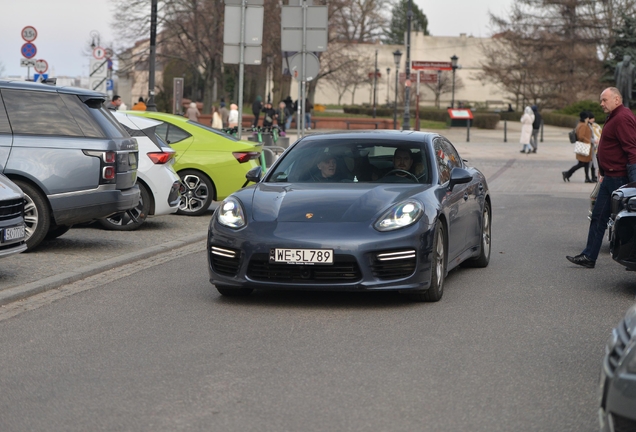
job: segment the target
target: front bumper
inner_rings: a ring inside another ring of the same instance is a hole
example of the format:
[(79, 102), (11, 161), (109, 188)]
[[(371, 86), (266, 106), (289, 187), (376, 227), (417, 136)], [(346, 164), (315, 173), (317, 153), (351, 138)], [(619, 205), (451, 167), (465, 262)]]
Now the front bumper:
[[(252, 223), (244, 229), (235, 231), (219, 225), (214, 218), (208, 234), (207, 252), (210, 283), (221, 286), (239, 288), (338, 291), (396, 290), (400, 291), (423, 290), (429, 288), (431, 272), (430, 255), (432, 251), (433, 231), (430, 227), (418, 224), (404, 229), (386, 233), (381, 233), (368, 226), (358, 223), (336, 223), (310, 224), (299, 222), (274, 222)], [(297, 265), (268, 262), (271, 248), (312, 249), (334, 249), (334, 265)], [(382, 260), (386, 253), (404, 254), (404, 258)]]
[(636, 270), (636, 212), (632, 212), (625, 210), (618, 212), (611, 224), (610, 235), (610, 252), (613, 259), (617, 262), (631, 270)]

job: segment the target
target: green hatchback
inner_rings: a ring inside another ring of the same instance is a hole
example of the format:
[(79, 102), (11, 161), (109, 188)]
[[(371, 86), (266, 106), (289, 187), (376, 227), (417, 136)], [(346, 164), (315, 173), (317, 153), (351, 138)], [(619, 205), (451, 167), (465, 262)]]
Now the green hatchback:
[(126, 113), (154, 119), (164, 122), (156, 128), (157, 135), (173, 148), (176, 152), (174, 168), (179, 175), (184, 186), (181, 203), (178, 212), (180, 214), (196, 216), (204, 213), (210, 206), (213, 200), (221, 200), (246, 185), (246, 173), (251, 169), (260, 165), (259, 161), (261, 148), (246, 141), (241, 141), (216, 129), (191, 121), (186, 117), (156, 112), (127, 111)]

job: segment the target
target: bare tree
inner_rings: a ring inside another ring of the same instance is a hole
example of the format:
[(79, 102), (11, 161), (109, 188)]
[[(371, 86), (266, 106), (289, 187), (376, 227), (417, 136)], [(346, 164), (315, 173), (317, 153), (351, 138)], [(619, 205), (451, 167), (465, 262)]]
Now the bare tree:
[[(435, 106), (440, 109), (440, 101), (441, 95), (450, 93), (453, 91), (452, 72), (445, 71), (441, 71), (438, 75), (438, 81), (435, 83), (423, 83), (425, 87), (429, 89), (433, 93), (435, 97)], [(455, 81), (455, 92), (465, 87), (464, 86), (462, 79), (456, 76)]]
[(329, 3), (332, 11), (329, 22), (331, 31), (337, 36), (337, 40), (348, 43), (358, 43), (374, 41), (381, 37), (388, 23), (386, 12), (390, 4), (388, 0), (335, 0)]

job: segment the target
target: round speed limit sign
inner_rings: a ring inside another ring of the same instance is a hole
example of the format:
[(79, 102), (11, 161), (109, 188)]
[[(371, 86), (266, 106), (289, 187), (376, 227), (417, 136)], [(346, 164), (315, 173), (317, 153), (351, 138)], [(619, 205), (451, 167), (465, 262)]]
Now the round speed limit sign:
[(30, 42), (34, 41), (37, 37), (37, 32), (35, 28), (31, 26), (27, 26), (22, 29), (21, 34), (22, 38), (27, 42)]

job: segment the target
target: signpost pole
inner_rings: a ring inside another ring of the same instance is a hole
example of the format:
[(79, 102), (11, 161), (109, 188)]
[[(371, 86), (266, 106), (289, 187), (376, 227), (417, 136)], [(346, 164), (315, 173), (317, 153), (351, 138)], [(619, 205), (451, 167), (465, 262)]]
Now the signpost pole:
[(243, 106), (244, 88), (243, 90), (244, 82), (244, 71), (245, 49), (245, 15), (247, 4), (247, 0), (242, 0), (241, 5), (241, 28), (240, 33), (239, 56), (239, 90), (238, 103), (239, 107), (238, 112), (238, 139), (241, 139), (242, 131), (242, 118)]
[(419, 115), (420, 95), (420, 79), (421, 73), (419, 70), (417, 73), (417, 77), (416, 98), (416, 117), (415, 128), (418, 132), (420, 129), (420, 119)]
[(152, 0), (151, 7), (150, 45), (149, 62), (149, 75), (148, 92), (147, 111), (157, 111), (154, 98), (155, 92), (155, 66), (156, 44), (157, 18), (157, 10), (158, 0)]
[(306, 94), (307, 89), (306, 88), (307, 82), (306, 77), (307, 33), (307, 14), (308, 8), (307, 1), (303, 0), (302, 4), (303, 22), (303, 36), (302, 57), (301, 80), (301, 99), (299, 99), (299, 104), (301, 104), (301, 130), (299, 136), (304, 137), (304, 131), (307, 126), (305, 123), (305, 116), (306, 108), (305, 104)]
[(402, 128), (404, 130), (410, 130), (410, 119), (409, 115), (410, 101), (410, 87), (408, 84), (410, 80), (411, 60), (410, 56), (411, 32), (411, 24), (413, 12), (412, 11), (412, 0), (409, 0), (408, 4), (407, 21), (406, 49), (406, 71), (405, 78), (406, 76), (405, 97), (405, 105), (404, 118)]
[(377, 78), (378, 72), (377, 63), (378, 51), (376, 48), (375, 53), (374, 75), (373, 84), (373, 118), (376, 118), (376, 100)]

